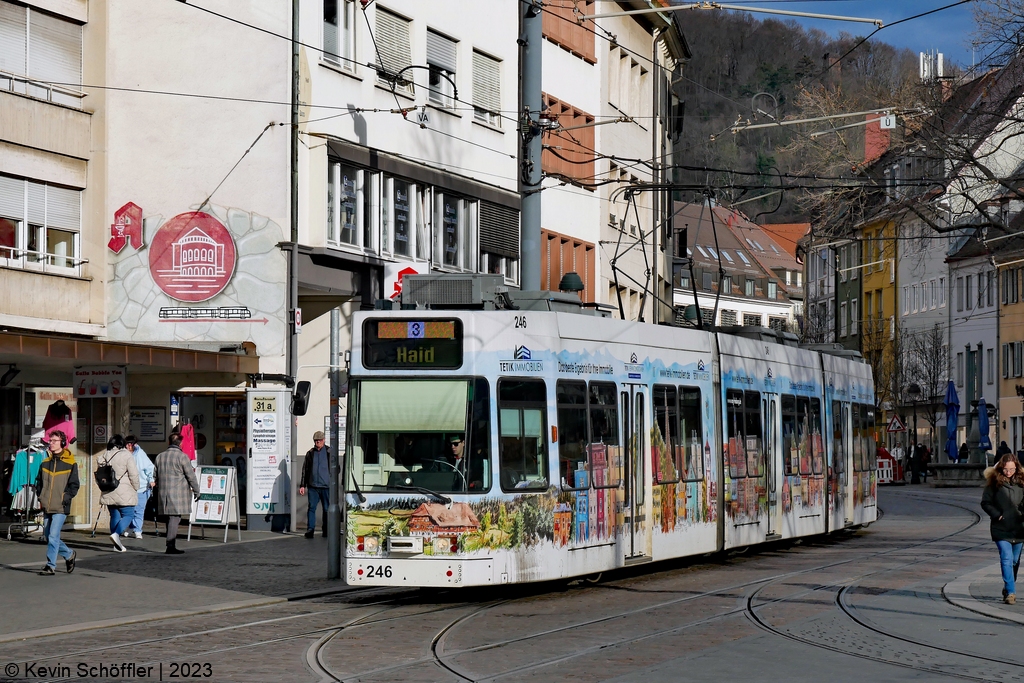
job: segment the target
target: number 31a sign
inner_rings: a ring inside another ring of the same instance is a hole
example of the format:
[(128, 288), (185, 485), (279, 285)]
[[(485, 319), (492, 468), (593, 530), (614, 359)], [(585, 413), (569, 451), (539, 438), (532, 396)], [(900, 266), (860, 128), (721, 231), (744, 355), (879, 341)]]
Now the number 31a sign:
[(260, 413), (272, 413), (276, 412), (276, 397), (254, 397), (252, 404), (252, 411)]

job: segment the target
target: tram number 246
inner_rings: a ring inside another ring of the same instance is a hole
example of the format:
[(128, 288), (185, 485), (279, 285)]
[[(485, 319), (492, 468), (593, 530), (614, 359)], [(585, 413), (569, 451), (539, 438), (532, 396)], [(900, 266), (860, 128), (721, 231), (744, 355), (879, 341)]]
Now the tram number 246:
[(367, 578), (392, 578), (393, 574), (391, 566), (387, 565), (373, 566), (371, 565), (366, 567), (366, 574)]

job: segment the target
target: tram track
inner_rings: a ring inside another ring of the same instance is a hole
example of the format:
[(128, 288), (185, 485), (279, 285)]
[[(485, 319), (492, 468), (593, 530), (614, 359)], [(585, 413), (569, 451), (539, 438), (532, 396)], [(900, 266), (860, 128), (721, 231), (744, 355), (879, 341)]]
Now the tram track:
[[(942, 541), (970, 530), (981, 521), (981, 516), (964, 506), (953, 505), (971, 514), (974, 518), (969, 524), (953, 532), (918, 543), (774, 575), (698, 593), (592, 619), (577, 621), (567, 625), (454, 651), (446, 652), (444, 646), (447, 637), (458, 626), (509, 600), (483, 606), (469, 614), (460, 616), (440, 629), (431, 641), (431, 657), (355, 673), (345, 680), (325, 667), (321, 675), (330, 681), (360, 680), (425, 664), (433, 663), (462, 680), (473, 681), (492, 681), (565, 662), (612, 647), (618, 647), (673, 634), (747, 612), (749, 604), (682, 624), (639, 635), (602, 643), (569, 654), (561, 655), (476, 678), (456, 666), (454, 660), (459, 657), (562, 634), (571, 631), (650, 611), (744, 589), (761, 584), (765, 586), (784, 579), (848, 564), (862, 560), (910, 550)], [(332, 638), (325, 638), (317, 644), (319, 654)], [(952, 552), (962, 552), (971, 548), (961, 548)], [(928, 560), (954, 553), (943, 553)]]
[[(816, 591), (838, 588), (834, 601), (836, 608), (846, 618), (880, 639), (902, 642), (917, 648), (926, 648), (931, 651), (979, 662), (1018, 669), (1024, 669), (1024, 662), (1006, 660), (938, 645), (921, 640), (893, 634), (875, 626), (858, 616), (849, 600), (849, 595), (863, 579), (905, 569), (921, 563), (934, 561), (936, 556), (929, 557), (867, 573), (842, 586), (835, 584), (825, 585), (755, 604), (758, 595), (772, 584), (767, 582), (747, 597), (745, 614), (749, 620), (762, 630), (777, 636), (812, 647), (888, 665), (965, 680), (992, 681), (992, 672), (987, 670), (984, 674), (975, 675), (938, 666), (924, 666), (890, 657), (873, 655), (862, 650), (853, 650), (828, 644), (811, 638), (802, 637), (792, 632), (775, 626), (756, 612), (769, 605), (775, 605), (796, 599)], [(932, 543), (955, 536), (981, 523), (983, 517), (972, 509), (962, 505), (912, 495), (908, 497), (925, 502), (959, 508), (975, 516), (975, 521), (963, 529), (928, 542)], [(965, 552), (988, 544), (979, 545), (962, 548), (954, 552)], [(943, 553), (939, 558), (954, 553)]]

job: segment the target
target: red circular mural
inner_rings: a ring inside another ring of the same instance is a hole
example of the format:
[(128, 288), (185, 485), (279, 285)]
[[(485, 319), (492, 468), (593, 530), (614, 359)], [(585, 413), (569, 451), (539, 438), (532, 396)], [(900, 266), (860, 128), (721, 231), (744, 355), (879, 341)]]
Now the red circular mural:
[(149, 248), (149, 261), (151, 273), (158, 286), (171, 297), (184, 302), (199, 302), (208, 300), (220, 293), (230, 281), (236, 262), (236, 254), (234, 242), (227, 228), (213, 216), (202, 212), (189, 212), (175, 216), (163, 224), (156, 233)]

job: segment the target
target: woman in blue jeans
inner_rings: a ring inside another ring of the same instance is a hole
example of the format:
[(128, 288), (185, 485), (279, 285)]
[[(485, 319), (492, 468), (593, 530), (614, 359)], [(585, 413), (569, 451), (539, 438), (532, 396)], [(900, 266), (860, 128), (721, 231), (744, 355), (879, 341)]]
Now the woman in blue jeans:
[(996, 542), (1000, 557), (1001, 572), (1004, 585), (1003, 592), (1004, 603), (1015, 604), (1015, 582), (1022, 549), (1024, 545), (1024, 516), (1021, 511), (1021, 506), (1024, 501), (1024, 475), (1014, 454), (1006, 453), (999, 460), (995, 466), (985, 471), (986, 484), (981, 503), (982, 508), (991, 518), (990, 530), (992, 539)]

